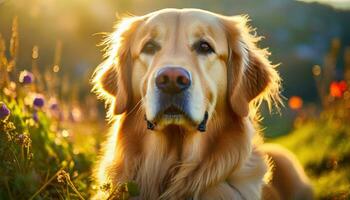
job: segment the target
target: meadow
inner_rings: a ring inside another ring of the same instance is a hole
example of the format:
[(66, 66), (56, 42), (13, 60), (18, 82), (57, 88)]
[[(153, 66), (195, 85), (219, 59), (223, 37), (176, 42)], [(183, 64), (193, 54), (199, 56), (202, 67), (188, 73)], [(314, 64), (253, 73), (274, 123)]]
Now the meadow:
[[(66, 85), (59, 85), (60, 79), (56, 74), (60, 70), (58, 65), (54, 64), (51, 69), (42, 74), (39, 70), (37, 61), (39, 57), (38, 47), (34, 46), (32, 50), (32, 65), (30, 71), (18, 69), (16, 65), (19, 41), (18, 34), (18, 22), (16, 17), (12, 25), (12, 34), (7, 48), (5, 39), (0, 35), (0, 73), (1, 77), (0, 110), (0, 199), (84, 199), (88, 199), (98, 189), (111, 191), (109, 199), (127, 199), (131, 196), (139, 194), (137, 188), (132, 182), (118, 185), (111, 189), (108, 184), (99, 189), (93, 184), (92, 171), (93, 165), (96, 160), (100, 143), (102, 139), (101, 134), (105, 129), (104, 122), (97, 119), (98, 115), (96, 100), (85, 96), (80, 103), (76, 94), (76, 88), (67, 89)], [(55, 63), (60, 56), (60, 46), (55, 49)], [(65, 93), (72, 93), (68, 98)], [(83, 110), (89, 111), (83, 114)]]
[[(31, 60), (24, 69), (18, 66), (18, 51), (20, 44), (18, 33), (18, 18), (13, 18), (11, 38), (5, 38), (0, 35), (0, 186), (0, 199), (89, 199), (96, 190), (106, 190), (110, 192), (110, 199), (127, 199), (131, 196), (138, 195), (137, 186), (132, 183), (126, 183), (110, 189), (109, 184), (97, 189), (91, 176), (94, 163), (98, 157), (98, 151), (108, 126), (104, 119), (104, 114), (101, 110), (101, 106), (90, 92), (81, 92), (79, 87), (68, 85), (66, 77), (59, 75), (62, 70), (60, 63), (62, 49), (59, 41), (53, 52), (53, 64), (48, 67), (46, 71), (40, 70), (39, 62), (40, 56), (39, 47), (34, 45), (31, 51)], [(292, 96), (286, 99), (285, 107), (293, 116), (292, 128), (291, 132), (279, 137), (268, 137), (267, 141), (281, 144), (294, 152), (310, 177), (314, 188), (316, 199), (350, 199), (350, 87), (350, 47), (344, 48), (340, 40), (336, 38), (329, 42), (329, 51), (324, 57), (324, 63), (320, 65), (314, 65), (311, 70), (316, 86), (319, 103), (305, 104), (303, 98), (299, 96)], [(344, 69), (340, 80), (335, 78), (335, 65), (340, 62)]]

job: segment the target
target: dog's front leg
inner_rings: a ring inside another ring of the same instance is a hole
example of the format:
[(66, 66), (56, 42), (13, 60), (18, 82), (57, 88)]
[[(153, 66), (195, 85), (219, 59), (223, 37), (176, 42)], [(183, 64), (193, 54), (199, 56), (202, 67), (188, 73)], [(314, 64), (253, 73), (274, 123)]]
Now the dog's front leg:
[(123, 132), (116, 130), (112, 130), (109, 134), (108, 140), (103, 144), (102, 155), (100, 160), (94, 171), (95, 171), (95, 179), (97, 182), (99, 188), (98, 192), (93, 199), (106, 199), (115, 188), (119, 184), (125, 183), (132, 180), (135, 175), (137, 167), (139, 166), (140, 159), (140, 155), (135, 152), (135, 147), (140, 146), (131, 141), (126, 140), (131, 137), (125, 137)]
[(254, 148), (249, 157), (244, 164), (227, 178), (226, 182), (238, 193), (239, 193), (242, 199), (249, 199), (256, 200), (261, 199), (263, 185), (265, 184), (264, 177), (266, 176), (269, 169), (268, 163), (263, 155), (257, 148)]
[(219, 200), (246, 200), (246, 199), (241, 193), (238, 189), (226, 182), (227, 181), (220, 183), (217, 185), (211, 187), (207, 190), (202, 193), (199, 198), (201, 200), (214, 200), (212, 199)]

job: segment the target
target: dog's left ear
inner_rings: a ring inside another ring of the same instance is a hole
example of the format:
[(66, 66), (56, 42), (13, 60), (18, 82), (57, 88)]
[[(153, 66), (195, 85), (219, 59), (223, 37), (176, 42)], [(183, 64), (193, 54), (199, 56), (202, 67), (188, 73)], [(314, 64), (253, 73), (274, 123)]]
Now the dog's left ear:
[(257, 43), (261, 38), (251, 34), (252, 30), (247, 24), (248, 18), (244, 16), (235, 16), (231, 17), (222, 17), (223, 25), (226, 31), (229, 53), (227, 64), (228, 70), (228, 99), (234, 112), (240, 116), (245, 117), (249, 115), (250, 109), (255, 108), (264, 100), (266, 100), (270, 106), (272, 102), (280, 103), (280, 77), (278, 73), (275, 69), (276, 66), (272, 65), (268, 59), (269, 52), (265, 49), (261, 49), (257, 47)]
[(127, 111), (131, 101), (130, 86), (130, 75), (132, 64), (133, 66), (130, 50), (133, 35), (136, 29), (142, 20), (142, 17), (130, 17), (121, 20), (117, 25), (115, 31), (106, 38), (106, 40), (101, 44), (106, 46), (105, 51), (106, 49), (105, 60), (97, 68), (94, 73), (92, 78), (93, 90), (98, 96), (104, 100), (109, 107), (108, 116), (111, 117), (115, 114), (121, 114)]

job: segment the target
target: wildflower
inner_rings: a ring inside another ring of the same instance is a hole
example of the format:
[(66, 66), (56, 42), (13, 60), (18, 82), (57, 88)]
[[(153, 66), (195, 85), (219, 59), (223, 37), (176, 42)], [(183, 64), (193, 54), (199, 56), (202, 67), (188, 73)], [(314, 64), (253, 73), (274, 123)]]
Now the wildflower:
[(32, 141), (31, 141), (30, 137), (26, 134), (19, 134), (16, 139), (16, 140), (19, 144), (25, 146), (23, 147), (28, 147), (30, 146)]
[(70, 179), (70, 177), (68, 173), (64, 170), (60, 170), (57, 175), (57, 181), (60, 183), (65, 183), (65, 181)]
[(23, 143), (25, 136), (23, 134), (19, 134), (21, 135), (18, 135), (18, 141), (21, 143)]
[(61, 134), (63, 137), (67, 137), (71, 134), (66, 130), (62, 130)]
[(39, 94), (40, 95), (36, 95), (33, 101), (33, 105), (36, 107), (40, 108), (44, 106), (44, 97), (43, 96)]
[(339, 98), (343, 96), (343, 94), (347, 89), (347, 85), (345, 81), (344, 80), (339, 82), (333, 81), (330, 85), (330, 94), (332, 97), (336, 97)]
[(303, 100), (298, 96), (292, 96), (289, 100), (289, 102), (288, 103), (290, 108), (294, 110), (297, 110), (301, 108), (303, 104)]
[(3, 102), (0, 102), (0, 119), (4, 119), (10, 115), (10, 111), (7, 107)]
[(59, 108), (58, 103), (56, 98), (50, 98), (49, 101), (49, 107), (51, 111), (55, 111), (59, 110)]
[(33, 82), (34, 81), (34, 77), (32, 73), (26, 70), (25, 70), (21, 72), (19, 76), (19, 82), (25, 84), (29, 84)]
[(58, 109), (58, 105), (55, 101), (55, 103), (51, 103), (50, 105), (50, 109), (53, 110), (57, 110)]
[(8, 123), (4, 123), (2, 129), (3, 131), (8, 132), (14, 131), (16, 128), (13, 122), (6, 122)]
[(347, 89), (347, 83), (343, 80), (339, 82), (339, 87), (342, 92), (346, 91)]
[(52, 115), (50, 116), (57, 120), (61, 120), (62, 118), (62, 113), (60, 107), (56, 98), (50, 98), (49, 103), (48, 101), (49, 107), (49, 112), (50, 110), (49, 114)]

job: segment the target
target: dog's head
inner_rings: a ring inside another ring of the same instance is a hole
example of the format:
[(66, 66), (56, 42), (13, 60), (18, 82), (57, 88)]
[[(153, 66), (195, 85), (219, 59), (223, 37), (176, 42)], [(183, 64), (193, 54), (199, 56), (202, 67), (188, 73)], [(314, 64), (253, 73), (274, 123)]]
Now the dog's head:
[(182, 126), (189, 130), (205, 131), (206, 121), (211, 120), (214, 113), (226, 112), (230, 109), (237, 117), (247, 117), (252, 108), (262, 100), (279, 100), (279, 92), (280, 80), (278, 74), (267, 58), (268, 52), (257, 47), (258, 37), (251, 35), (246, 18), (241, 16), (228, 17), (196, 9), (166, 9), (138, 17), (132, 17), (124, 19), (117, 25), (116, 30), (106, 41), (107, 47), (106, 59), (96, 70), (93, 77), (94, 89), (111, 104), (110, 108), (111, 114), (120, 114), (134, 111), (136, 106), (141, 106), (149, 128), (155, 128), (160, 130), (170, 125)]

